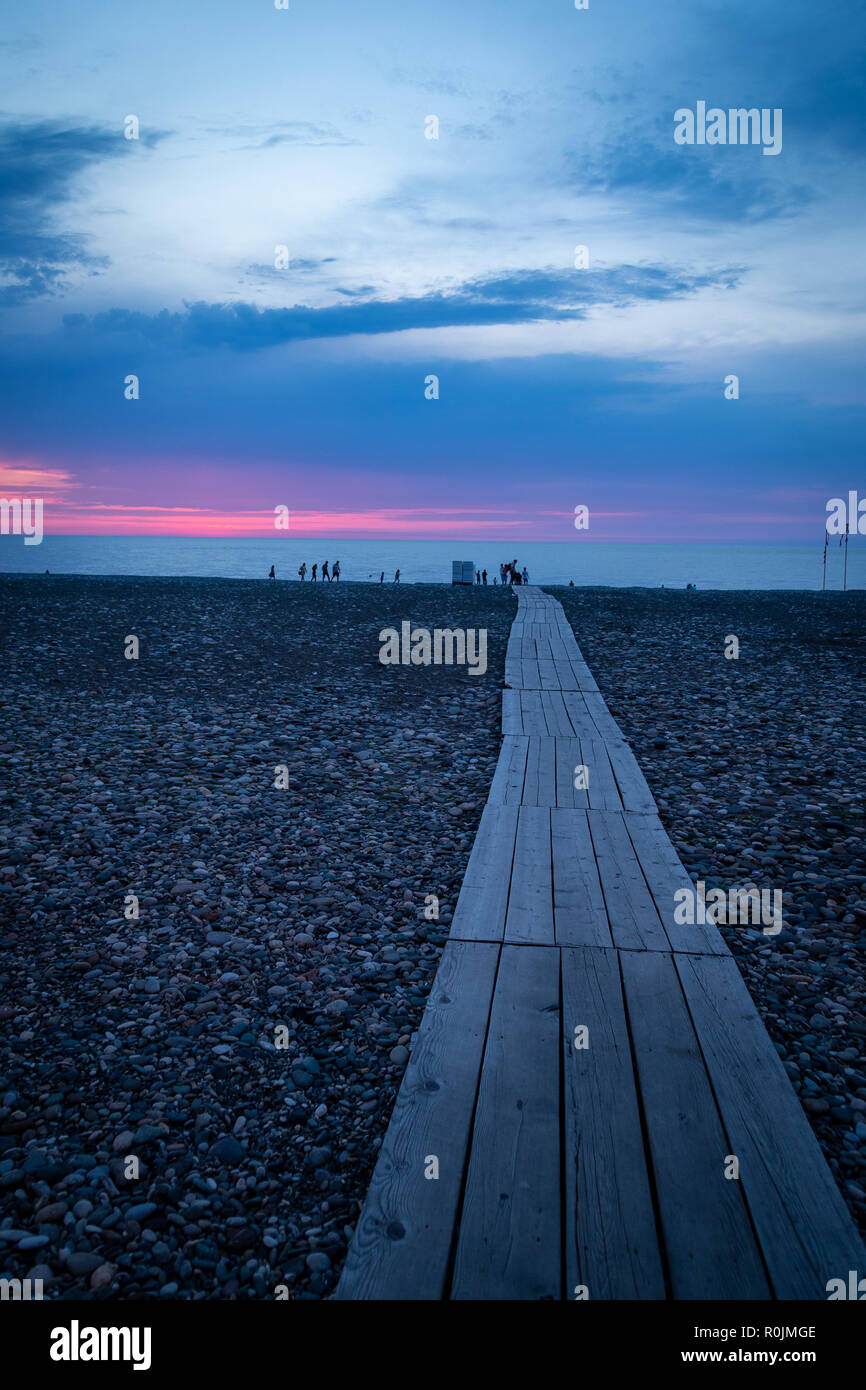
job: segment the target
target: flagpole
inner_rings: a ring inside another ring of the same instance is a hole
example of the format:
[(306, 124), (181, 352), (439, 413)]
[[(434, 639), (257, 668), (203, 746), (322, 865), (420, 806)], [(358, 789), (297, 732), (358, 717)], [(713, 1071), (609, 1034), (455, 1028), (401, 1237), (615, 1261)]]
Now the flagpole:
[(844, 554), (843, 577), (843, 592), (847, 591), (847, 564), (848, 542), (849, 537), (847, 529), (846, 531), (844, 541)]
[(826, 591), (826, 572), (827, 558), (828, 532), (825, 526), (824, 537), (823, 568), (822, 593)]

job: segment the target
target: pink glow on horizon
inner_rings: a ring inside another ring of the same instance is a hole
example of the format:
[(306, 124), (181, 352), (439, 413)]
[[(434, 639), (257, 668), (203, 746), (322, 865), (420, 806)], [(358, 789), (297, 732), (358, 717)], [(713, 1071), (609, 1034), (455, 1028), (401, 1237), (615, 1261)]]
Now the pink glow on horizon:
[[(0, 464), (0, 497), (42, 497), (45, 534), (211, 538), (279, 538), (414, 539), (467, 539), (546, 541), (631, 541), (771, 539), (784, 539), (786, 526), (811, 531), (815, 507), (807, 505), (801, 515), (764, 511), (746, 516), (734, 509), (723, 513), (698, 504), (689, 511), (663, 506), (649, 510), (625, 510), (590, 507), (590, 530), (576, 532), (572, 526), (573, 510), (540, 505), (532, 510), (524, 506), (474, 507), (383, 507), (334, 509), (290, 508), (289, 529), (275, 526), (275, 509), (138, 504), (92, 500), (98, 485), (81, 481), (61, 467), (46, 467), (19, 461)], [(764, 505), (778, 497), (780, 506), (808, 500), (796, 489), (780, 489), (763, 497)], [(114, 497), (129, 490), (114, 484)], [(740, 535), (730, 535), (731, 527), (740, 528)], [(612, 524), (627, 522), (614, 532)]]

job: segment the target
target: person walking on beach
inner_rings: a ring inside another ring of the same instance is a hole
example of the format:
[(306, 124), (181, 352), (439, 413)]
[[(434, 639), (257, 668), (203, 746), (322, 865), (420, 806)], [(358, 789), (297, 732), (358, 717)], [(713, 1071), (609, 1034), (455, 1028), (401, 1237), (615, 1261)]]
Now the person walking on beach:
[(311, 582), (317, 582), (317, 564), (313, 563), (311, 571)]
[(331, 577), (329, 571), (328, 564), (327, 560), (322, 564), (321, 571), (322, 583), (327, 579), (330, 583)]
[(483, 585), (487, 585), (487, 572), (486, 567), (482, 572), (481, 576)]
[(275, 571), (273, 563), (270, 568), (269, 575), (269, 580), (275, 581)]
[(380, 574), (380, 583), (381, 585), (384, 581), (384, 572), (383, 570)]
[(299, 568), (298, 573), (300, 578), (302, 582), (305, 580), (307, 567), (305, 562), (303, 562)]
[(400, 569), (395, 570), (394, 583), (400, 583)]
[(339, 581), (340, 579), (340, 564), (339, 560), (335, 560), (332, 570), (332, 575), (334, 580)]
[(524, 585), (529, 584), (529, 577), (528, 572), (526, 567), (524, 566), (522, 573), (522, 581)]

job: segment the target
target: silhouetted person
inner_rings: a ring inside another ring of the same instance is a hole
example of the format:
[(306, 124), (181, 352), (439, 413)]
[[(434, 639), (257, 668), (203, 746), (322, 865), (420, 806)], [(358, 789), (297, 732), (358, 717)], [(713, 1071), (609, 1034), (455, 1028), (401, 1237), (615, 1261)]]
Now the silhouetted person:
[(317, 564), (313, 563), (311, 571), (311, 582), (317, 582)]
[(275, 580), (275, 572), (274, 565), (272, 565), (269, 572), (269, 576), (268, 576), (270, 580)]
[(330, 583), (331, 579), (331, 575), (330, 575), (327, 561), (322, 563), (321, 571), (322, 583), (326, 578)]
[(394, 583), (400, 583), (400, 569), (395, 570)]
[(341, 573), (339, 560), (336, 560), (333, 565), (332, 572), (333, 579), (340, 581), (340, 573)]
[(569, 581), (569, 587), (574, 587), (574, 583), (573, 579)]
[(305, 562), (303, 562), (299, 568), (298, 573), (300, 578), (302, 582), (305, 580), (307, 567)]
[(384, 582), (384, 572), (383, 570), (380, 574), (380, 584)]
[(504, 563), (500, 563), (500, 583), (504, 586), (506, 582), (506, 567)]
[(487, 572), (486, 567), (482, 572), (482, 582), (485, 586), (487, 583)]
[(476, 568), (475, 576), (475, 580), (476, 584), (481, 584), (481, 571)]
[(522, 581), (524, 585), (529, 584), (529, 577), (528, 572), (525, 565), (522, 572)]

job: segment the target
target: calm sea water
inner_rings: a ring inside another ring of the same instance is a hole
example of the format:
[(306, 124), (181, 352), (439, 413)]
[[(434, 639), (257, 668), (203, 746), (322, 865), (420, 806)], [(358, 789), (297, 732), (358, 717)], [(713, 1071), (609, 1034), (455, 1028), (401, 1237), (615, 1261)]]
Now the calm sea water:
[[(498, 573), (500, 561), (517, 558), (535, 583), (616, 586), (683, 587), (691, 581), (700, 589), (821, 589), (823, 544), (700, 543), (696, 544), (594, 542), (581, 539), (570, 542), (499, 543), (488, 541), (295, 539), (282, 535), (273, 539), (46, 536), (40, 546), (25, 546), (21, 537), (0, 536), (0, 573), (39, 573), (49, 569), (53, 574), (265, 578), (273, 562), (279, 580), (296, 580), (300, 562), (312, 563), (340, 559), (343, 580), (378, 582), (382, 569), (388, 583), (399, 567), (402, 582), (451, 582), (451, 560), (472, 560), (479, 569), (487, 568), (489, 584)], [(848, 544), (848, 588), (866, 589), (866, 539), (854, 536)], [(843, 550), (836, 541), (828, 550), (828, 588), (842, 589)]]

